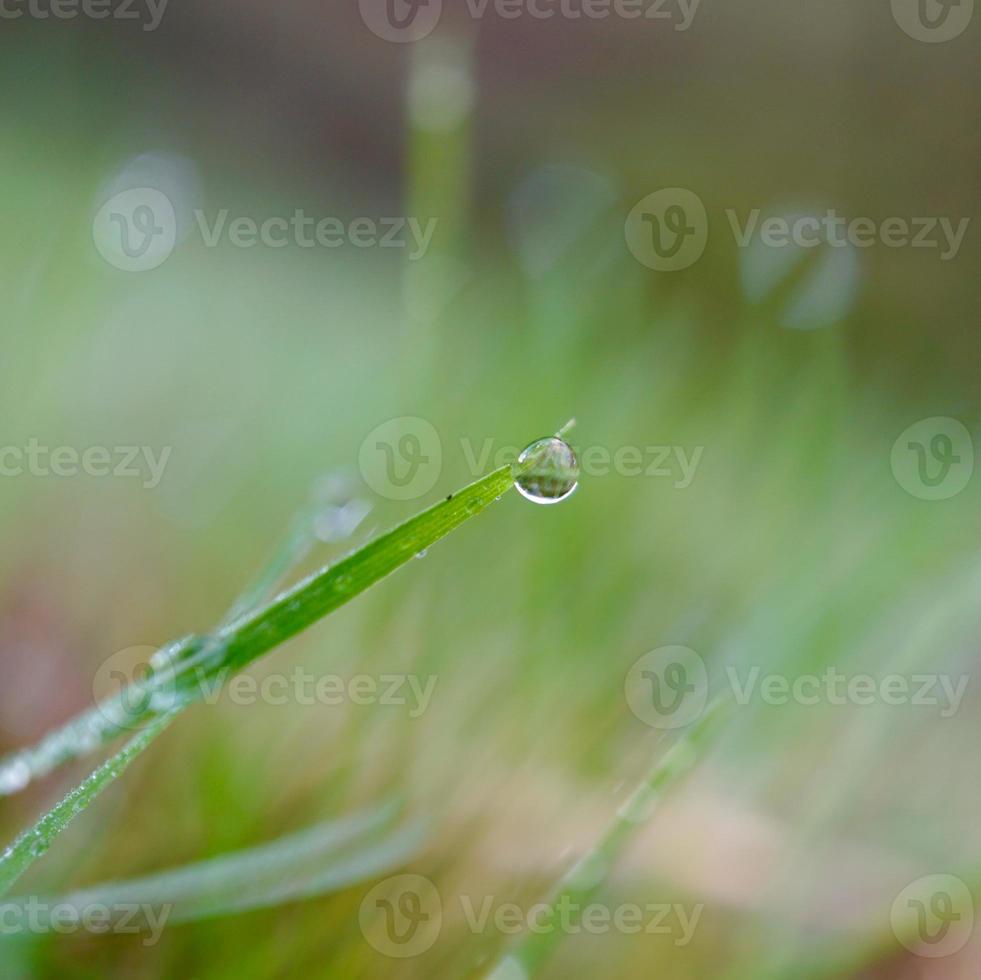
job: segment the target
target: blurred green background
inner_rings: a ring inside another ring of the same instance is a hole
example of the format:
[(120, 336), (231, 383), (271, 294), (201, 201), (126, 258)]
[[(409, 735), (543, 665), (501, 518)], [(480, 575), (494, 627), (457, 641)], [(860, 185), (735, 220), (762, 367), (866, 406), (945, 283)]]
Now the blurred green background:
[[(952, 418), (977, 435), (979, 241), (973, 225), (949, 262), (936, 249), (875, 247), (806, 254), (736, 246), (725, 211), (974, 220), (981, 153), (978, 23), (945, 44), (919, 43), (885, 5), (703, 2), (686, 31), (674, 20), (473, 17), (454, 6), (425, 40), (393, 44), (371, 32), (356, 6), (172, 0), (155, 31), (123, 20), (4, 19), (0, 36), (0, 275), (5, 303), (0, 393), (3, 447), (170, 447), (162, 479), (24, 474), (0, 477), (0, 751), (27, 744), (90, 703), (98, 667), (114, 652), (214, 626), (325, 474), (347, 474), (374, 509), (350, 541), (318, 546), (310, 570), (480, 475), (467, 453), (523, 445), (577, 417), (568, 439), (580, 450), (670, 447), (666, 472), (588, 474), (570, 501), (546, 509), (510, 494), (397, 575), (249, 669), (257, 677), (302, 666), (314, 675), (408, 672), (439, 678), (431, 705), (417, 718), (395, 705), (196, 705), (79, 820), (17, 889), (47, 895), (240, 849), (399, 794), (432, 831), (406, 870), (436, 882), (445, 903), (440, 940), (416, 958), (385, 958), (360, 933), (358, 908), (371, 882), (303, 902), (169, 928), (152, 948), (131, 936), (2, 936), (2, 977), (418, 977), (483, 975), (510, 937), (467, 928), (454, 895), (534, 903), (597, 838), (671, 735), (633, 714), (623, 692), (626, 674), (645, 652), (678, 643), (699, 652), (717, 689), (731, 667), (794, 676), (823, 672), (971, 677), (956, 714), (916, 704), (741, 706), (697, 773), (635, 837), (599, 890), (604, 903), (680, 902), (705, 906), (693, 939), (620, 934), (565, 936), (543, 974), (550, 977), (968, 977), (979, 971), (981, 944), (932, 960), (903, 948), (889, 925), (895, 896), (921, 875), (956, 874), (978, 893), (978, 609), (977, 480), (943, 500), (904, 485), (892, 452), (902, 433), (923, 419)], [(436, 236), (421, 259), (385, 247), (207, 247), (191, 214), (242, 216), (436, 217)], [(129, 273), (100, 256), (92, 223), (108, 196), (134, 186), (161, 189), (176, 207), (177, 247), (155, 270)], [(709, 213), (706, 253), (687, 269), (660, 273), (637, 261), (624, 240), (625, 217), (646, 194), (672, 186), (695, 192)], [(389, 419), (424, 418), (438, 433), (440, 461), (424, 494), (392, 501), (359, 468), (366, 437)], [(88, 771), (82, 763), (0, 803), (0, 830), (10, 839)], [(675, 450), (698, 464), (686, 482)]]

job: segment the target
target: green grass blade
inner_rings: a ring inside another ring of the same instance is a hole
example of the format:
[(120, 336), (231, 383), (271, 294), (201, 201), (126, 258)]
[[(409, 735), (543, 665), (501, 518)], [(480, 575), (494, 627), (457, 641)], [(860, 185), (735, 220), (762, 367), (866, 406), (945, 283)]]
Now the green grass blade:
[(215, 639), (221, 650), (221, 666), (237, 670), (314, 623), (364, 591), (434, 544), (499, 498), (514, 485), (511, 468), (506, 465), (375, 539), (346, 558), (301, 582), (263, 609), (232, 624), (217, 633)]
[(121, 750), (101, 765), (40, 819), (34, 826), (23, 833), (0, 854), (0, 895), (4, 895), (29, 866), (47, 851), (51, 843), (68, 825), (81, 812), (112, 782), (126, 770), (129, 765), (171, 722), (172, 714), (159, 717), (125, 744)]
[[(268, 907), (328, 893), (392, 871), (409, 861), (417, 852), (424, 838), (424, 827), (417, 821), (397, 826), (401, 809), (394, 801), (338, 820), (329, 820), (264, 844), (143, 877), (99, 884), (60, 897), (39, 899), (47, 904), (74, 909), (80, 918), (84, 910), (96, 905), (113, 909), (150, 909), (169, 923), (193, 921)], [(11, 898), (6, 905), (25, 904), (29, 899)]]

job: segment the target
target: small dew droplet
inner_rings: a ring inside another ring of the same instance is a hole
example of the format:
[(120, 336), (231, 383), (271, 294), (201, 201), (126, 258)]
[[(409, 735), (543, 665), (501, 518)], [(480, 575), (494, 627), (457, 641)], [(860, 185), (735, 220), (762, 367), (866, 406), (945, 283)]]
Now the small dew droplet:
[(528, 500), (543, 505), (558, 503), (571, 495), (578, 486), (579, 462), (572, 448), (560, 438), (550, 437), (535, 441), (523, 450), (513, 468), (515, 483), (520, 493)]
[(165, 713), (175, 710), (187, 703), (189, 699), (186, 693), (174, 687), (168, 687), (151, 693), (148, 706), (150, 711), (157, 713)]
[(500, 962), (488, 976), (487, 980), (527, 980), (529, 975), (519, 960), (514, 955), (508, 955)]
[(101, 739), (99, 731), (91, 727), (80, 729), (76, 738), (76, 750), (83, 753), (94, 751), (101, 744)]
[(27, 762), (21, 759), (14, 759), (3, 767), (0, 771), (0, 795), (6, 795), (14, 793), (24, 788), (31, 779), (31, 771)]
[(584, 856), (575, 864), (568, 874), (567, 885), (569, 889), (578, 890), (589, 890), (599, 885), (607, 875), (609, 868), (606, 860), (601, 854), (592, 853)]
[(618, 817), (627, 823), (638, 824), (645, 822), (651, 818), (660, 800), (660, 795), (657, 790), (650, 787), (641, 787), (622, 803), (617, 812)]

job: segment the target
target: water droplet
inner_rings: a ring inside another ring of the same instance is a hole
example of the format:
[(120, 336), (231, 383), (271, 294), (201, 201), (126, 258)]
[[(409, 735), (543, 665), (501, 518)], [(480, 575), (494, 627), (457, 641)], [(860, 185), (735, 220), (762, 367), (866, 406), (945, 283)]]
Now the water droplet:
[(360, 494), (359, 485), (352, 474), (342, 471), (325, 474), (317, 483), (314, 490), (315, 509), (312, 514), (312, 526), (314, 535), (320, 540), (327, 543), (336, 543), (350, 538), (361, 525), (372, 509), (372, 503)]
[(414, 59), (414, 70), (410, 77), (408, 100), (409, 115), (414, 126), (433, 132), (444, 132), (460, 125), (472, 110), (475, 98), (475, 88), (470, 62), (468, 46), (445, 36), (428, 43), (422, 56)]
[(513, 468), (515, 483), (520, 493), (526, 498), (538, 504), (554, 504), (569, 497), (578, 486), (579, 462), (572, 448), (560, 438), (550, 437), (535, 441), (523, 450)]
[(78, 752), (85, 753), (93, 751), (101, 744), (101, 736), (99, 731), (91, 727), (86, 727), (79, 730), (76, 740), (76, 749)]
[(500, 962), (488, 976), (488, 980), (527, 980), (529, 975), (519, 960), (514, 955), (508, 955)]
[(190, 699), (187, 692), (180, 690), (173, 686), (169, 685), (165, 688), (153, 691), (150, 696), (148, 706), (150, 711), (161, 714), (172, 711), (188, 703)]
[(208, 638), (190, 635), (168, 643), (156, 650), (149, 659), (150, 673), (161, 671), (171, 667), (199, 651)]
[(149, 666), (152, 672), (159, 671), (169, 666), (176, 661), (179, 652), (172, 643), (157, 650), (149, 659)]
[(832, 244), (822, 215), (832, 213), (824, 206), (803, 207), (775, 208), (772, 213), (794, 228), (804, 219), (820, 226), (812, 248), (799, 241), (786, 243), (791, 247), (773, 249), (758, 236), (740, 254), (740, 276), (746, 297), (753, 303), (775, 302), (775, 314), (783, 328), (809, 330), (831, 327), (845, 318), (853, 309), (859, 293), (863, 273), (860, 254), (855, 247), (842, 241), (839, 248)]
[(597, 853), (592, 853), (584, 856), (578, 861), (570, 871), (567, 880), (567, 887), (571, 890), (588, 890), (594, 888), (600, 884), (609, 872), (608, 863), (602, 855)]
[(15, 758), (0, 770), (0, 795), (12, 794), (24, 788), (30, 780), (31, 774), (30, 767), (26, 761)]
[(637, 824), (645, 822), (651, 818), (660, 801), (660, 793), (652, 787), (645, 786), (637, 789), (620, 807), (617, 812), (618, 816), (628, 823)]
[(416, 554), (416, 558), (420, 559), (425, 558), (428, 552), (428, 549), (422, 549)]

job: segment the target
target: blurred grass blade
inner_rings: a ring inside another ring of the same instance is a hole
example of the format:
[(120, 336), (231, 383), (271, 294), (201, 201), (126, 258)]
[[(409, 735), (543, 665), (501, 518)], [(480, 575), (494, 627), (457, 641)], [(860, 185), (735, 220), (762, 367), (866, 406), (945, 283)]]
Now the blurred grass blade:
[[(415, 821), (396, 827), (401, 812), (399, 804), (392, 802), (337, 820), (330, 820), (258, 846), (143, 877), (100, 884), (43, 902), (73, 909), (80, 920), (86, 908), (139, 909), (142, 917), (151, 909), (155, 919), (176, 923), (228, 915), (328, 893), (394, 870), (414, 857), (426, 834), (421, 822)], [(23, 904), (31, 899), (14, 897), (7, 904)]]
[(47, 851), (53, 839), (112, 782), (125, 771), (129, 764), (167, 727), (173, 716), (168, 713), (156, 719), (132, 739), (117, 753), (99, 767), (48, 812), (31, 828), (19, 836), (0, 856), (0, 895), (4, 894), (32, 863)]
[[(728, 717), (733, 702), (724, 695), (712, 703), (701, 716), (658, 760), (619, 810), (615, 818), (591, 850), (582, 856), (561, 879), (549, 904), (553, 910), (560, 905), (581, 907), (602, 883), (616, 859), (639, 826), (650, 818), (667, 796), (698, 763)], [(508, 980), (531, 977), (540, 969), (562, 937), (561, 930), (554, 929), (544, 932), (524, 935), (497, 963), (487, 976), (492, 980)]]

